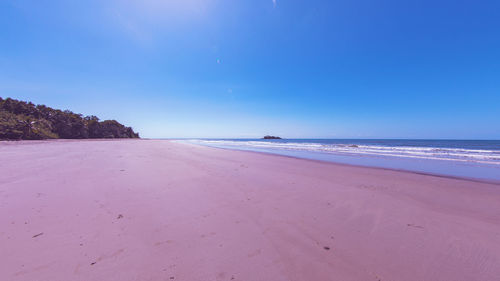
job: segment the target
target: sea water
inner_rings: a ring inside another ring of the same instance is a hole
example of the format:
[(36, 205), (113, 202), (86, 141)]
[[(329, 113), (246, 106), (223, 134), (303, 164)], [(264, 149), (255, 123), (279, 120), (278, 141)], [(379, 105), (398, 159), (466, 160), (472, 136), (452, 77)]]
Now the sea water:
[(285, 139), (272, 140), (256, 139), (193, 139), (184, 141), (192, 143), (215, 147), (242, 150), (271, 153), (302, 158), (356, 165), (386, 168), (441, 175), (492, 180), (496, 181), (500, 180), (500, 140), (420, 140), (358, 139)]

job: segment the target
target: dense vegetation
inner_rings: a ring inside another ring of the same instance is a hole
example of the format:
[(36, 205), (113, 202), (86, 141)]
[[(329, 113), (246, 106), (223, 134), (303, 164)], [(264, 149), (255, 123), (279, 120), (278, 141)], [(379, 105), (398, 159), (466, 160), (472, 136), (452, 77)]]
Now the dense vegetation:
[(138, 133), (135, 133), (132, 128), (125, 126), (114, 120), (99, 121), (98, 117), (92, 116), (85, 117), (80, 114), (76, 114), (68, 110), (63, 111), (51, 108), (44, 105), (35, 105), (30, 102), (19, 101), (14, 99), (9, 98), (3, 99), (0, 96), (0, 139), (19, 140), (23, 139), (30, 140), (34, 140), (54, 138), (73, 139), (100, 138), (139, 138)]

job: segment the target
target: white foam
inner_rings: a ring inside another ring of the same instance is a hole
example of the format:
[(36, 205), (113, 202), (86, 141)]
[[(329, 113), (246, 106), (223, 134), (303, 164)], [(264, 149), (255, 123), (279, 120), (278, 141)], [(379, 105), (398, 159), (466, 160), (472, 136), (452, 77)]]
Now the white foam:
[(455, 148), (427, 147), (392, 146), (340, 144), (326, 144), (311, 142), (307, 143), (293, 142), (246, 141), (218, 140), (189, 140), (189, 142), (205, 145), (241, 149), (278, 150), (283, 150), (306, 151), (344, 155), (377, 156), (384, 157), (399, 157), (423, 159), (441, 160), (478, 163), (500, 165), (500, 151), (490, 150)]

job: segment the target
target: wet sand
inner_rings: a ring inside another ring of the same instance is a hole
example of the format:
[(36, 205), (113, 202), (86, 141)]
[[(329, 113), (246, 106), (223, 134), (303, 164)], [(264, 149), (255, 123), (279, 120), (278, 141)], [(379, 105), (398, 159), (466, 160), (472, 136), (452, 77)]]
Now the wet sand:
[(343, 165), (248, 152), (234, 151), (156, 140), (120, 140), (116, 141), (66, 141), (0, 142), (0, 280), (54, 281), (59, 280), (247, 280), (343, 280), (440, 280), (500, 280), (500, 185), (397, 171)]

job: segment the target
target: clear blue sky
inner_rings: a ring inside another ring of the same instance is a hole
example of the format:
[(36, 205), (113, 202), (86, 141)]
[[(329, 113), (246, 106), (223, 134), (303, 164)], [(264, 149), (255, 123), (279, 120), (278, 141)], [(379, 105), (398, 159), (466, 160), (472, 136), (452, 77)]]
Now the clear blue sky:
[(80, 113), (97, 115), (103, 119), (115, 119), (138, 130), (143, 137), (260, 137), (266, 133), (293, 138), (441, 138), (500, 139), (500, 1), (378, 0), (330, 0), (326, 1), (270, 0), (96, 0), (78, 1), (0, 0), (0, 96), (27, 100)]

